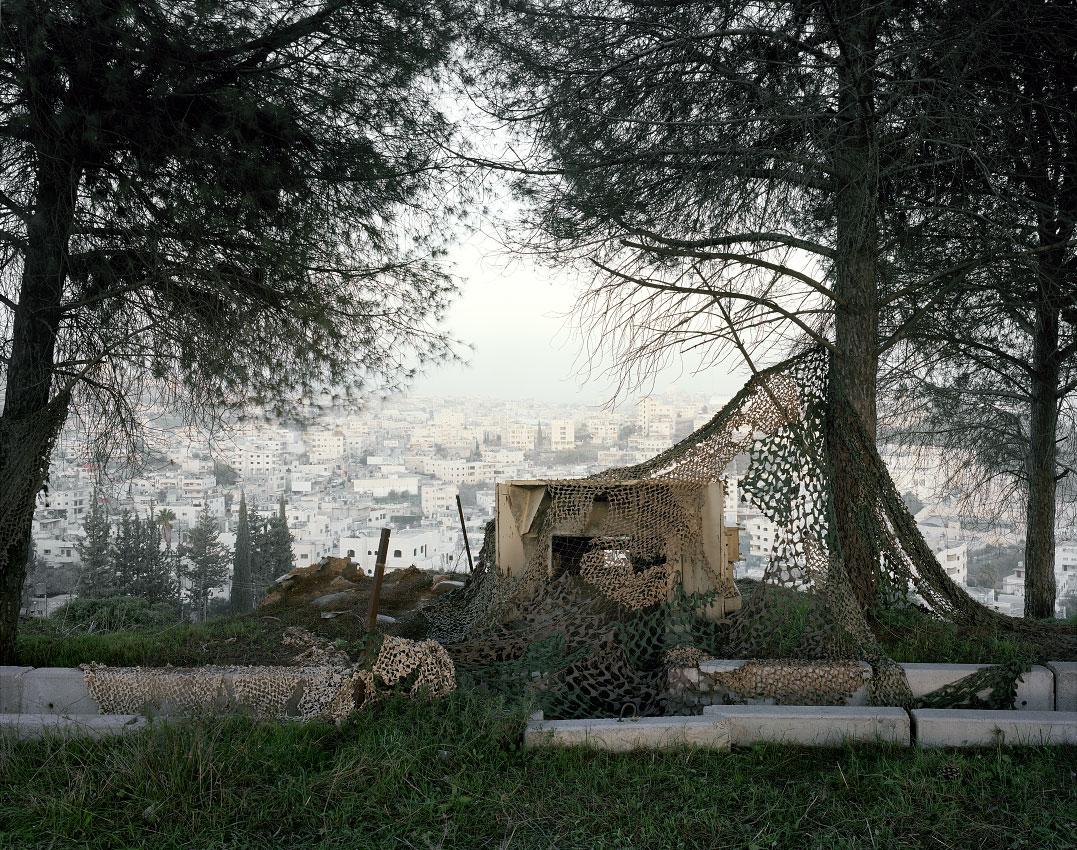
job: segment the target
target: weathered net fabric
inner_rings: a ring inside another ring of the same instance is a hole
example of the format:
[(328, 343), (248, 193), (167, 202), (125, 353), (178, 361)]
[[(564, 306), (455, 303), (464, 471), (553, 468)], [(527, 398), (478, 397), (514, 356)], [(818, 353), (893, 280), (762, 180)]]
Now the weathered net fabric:
[[(878, 644), (856, 599), (846, 572), (836, 530), (830, 453), (836, 449), (853, 458), (863, 497), (858, 529), (880, 555), (880, 604), (907, 605), (915, 599), (937, 615), (967, 628), (1008, 631), (1045, 651), (1071, 655), (1077, 648), (1074, 631), (1004, 617), (979, 605), (948, 577), (923, 540), (854, 412), (827, 386), (828, 358), (815, 350), (760, 373), (704, 427), (645, 464), (606, 471), (585, 480), (547, 482), (550, 501), (537, 511), (527, 569), (511, 577), (497, 567), (490, 528), (470, 583), (426, 609), (431, 636), (446, 645), (460, 672), (494, 689), (530, 689), (549, 717), (616, 716), (630, 703), (643, 715), (666, 710), (668, 669), (686, 659), (776, 657), (866, 662), (871, 666), (870, 699), (873, 704), (908, 705), (913, 701), (903, 673)], [(778, 527), (762, 581), (754, 585), (739, 609), (715, 617), (714, 606), (735, 592), (721, 576), (711, 573), (711, 591), (686, 592), (680, 571), (690, 564), (704, 564), (701, 507), (707, 486), (721, 481), (737, 456), (748, 457), (747, 473), (739, 482), (747, 500)], [(800, 702), (823, 702), (848, 690), (848, 681), (819, 682), (818, 676), (801, 686)], [(788, 701), (797, 701), (796, 681), (781, 683)], [(790, 624), (798, 624), (791, 642)]]
[(118, 668), (95, 664), (83, 665), (84, 681), (102, 713), (135, 714), (149, 711), (173, 714), (198, 714), (240, 711), (267, 718), (299, 720), (327, 719), (339, 722), (356, 709), (398, 689), (408, 695), (444, 696), (455, 688), (455, 673), (451, 659), (443, 648), (434, 641), (419, 642), (385, 636), (369, 665), (352, 663), (346, 654), (301, 628), (291, 627), (285, 631), (283, 643), (298, 648), (294, 666), (210, 666), (194, 668)]

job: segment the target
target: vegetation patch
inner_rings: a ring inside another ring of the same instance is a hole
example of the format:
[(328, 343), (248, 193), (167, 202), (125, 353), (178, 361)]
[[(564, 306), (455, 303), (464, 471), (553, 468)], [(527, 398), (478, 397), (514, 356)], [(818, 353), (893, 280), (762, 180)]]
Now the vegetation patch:
[(1004, 664), (1013, 662), (1040, 663), (1049, 660), (1077, 660), (1073, 658), (1045, 658), (1042, 650), (1033, 644), (1021, 640), (1011, 632), (1006, 633), (965, 629), (915, 608), (878, 610), (869, 621), (876, 636), (891, 658), (900, 663), (929, 663)]
[(521, 743), (527, 707), (463, 690), (441, 701), (386, 699), (341, 726), (259, 723), (241, 718), (164, 725), (116, 739), (20, 742), (0, 737), (0, 847), (291, 848), (683, 848), (712, 847), (774, 848), (969, 847), (1071, 848), (1075, 825), (1071, 802), (1077, 792), (1077, 748), (954, 751), (877, 748), (817, 750), (764, 746), (724, 753), (690, 750), (620, 754), (581, 750), (522, 750)]

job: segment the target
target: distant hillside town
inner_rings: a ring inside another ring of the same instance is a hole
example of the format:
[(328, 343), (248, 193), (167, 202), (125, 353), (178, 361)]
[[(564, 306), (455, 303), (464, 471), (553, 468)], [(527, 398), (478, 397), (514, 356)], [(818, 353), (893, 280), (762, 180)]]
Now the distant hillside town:
[[(204, 511), (216, 522), (220, 544), (229, 554), (236, 544), (241, 494), (254, 521), (279, 515), (282, 497), (295, 567), (313, 564), (328, 556), (350, 558), (372, 574), (380, 528), (392, 528), (387, 571), (412, 566), (448, 573), (468, 570), (457, 504), (460, 498), (472, 552), (477, 555), (487, 522), (494, 518), (495, 482), (542, 478), (576, 478), (649, 459), (707, 423), (726, 400), (700, 397), (644, 397), (627, 413), (524, 401), (407, 397), (377, 404), (361, 412), (339, 411), (308, 425), (263, 420), (235, 426), (226, 439), (210, 440), (192, 428), (165, 429), (151, 461), (133, 478), (88, 460), (83, 442), (66, 435), (55, 450), (47, 492), (40, 494), (32, 528), (35, 554), (24, 596), (25, 613), (41, 616), (79, 594), (87, 515), (95, 496), (114, 521), (126, 513), (168, 526), (160, 545), (181, 550)], [(944, 482), (931, 451), (912, 452), (882, 447), (883, 456), (923, 535), (950, 576), (979, 601), (1008, 615), (1022, 616), (1024, 607), (1022, 527), (961, 514), (957, 494), (943, 493)], [(742, 528), (738, 577), (761, 578), (778, 530), (742, 496), (737, 484), (748, 460), (740, 457), (730, 466), (726, 489), (725, 522)], [(1059, 531), (1055, 567), (1059, 616), (1077, 609), (1077, 541)], [(225, 581), (211, 589), (211, 597), (224, 601), (231, 593), (231, 566)]]

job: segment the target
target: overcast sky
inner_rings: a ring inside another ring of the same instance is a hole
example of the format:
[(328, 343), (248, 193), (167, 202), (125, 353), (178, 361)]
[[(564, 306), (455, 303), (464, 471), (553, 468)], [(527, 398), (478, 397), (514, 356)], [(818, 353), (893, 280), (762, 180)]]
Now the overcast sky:
[[(478, 232), (451, 253), (455, 273), (462, 278), (462, 290), (448, 314), (447, 331), (475, 348), (462, 352), (469, 363), (434, 367), (414, 384), (412, 393), (425, 396), (483, 396), (508, 399), (532, 399), (578, 404), (603, 404), (611, 398), (615, 386), (595, 368), (589, 378), (582, 374), (579, 340), (566, 317), (575, 301), (575, 284), (568, 275), (560, 275), (526, 258), (513, 258), (493, 239)], [(693, 375), (697, 363), (688, 357), (679, 360), (661, 373), (654, 387), (654, 393), (681, 392), (717, 397), (731, 397), (746, 381), (747, 371), (734, 362)], [(634, 403), (639, 393), (634, 391), (620, 401)]]

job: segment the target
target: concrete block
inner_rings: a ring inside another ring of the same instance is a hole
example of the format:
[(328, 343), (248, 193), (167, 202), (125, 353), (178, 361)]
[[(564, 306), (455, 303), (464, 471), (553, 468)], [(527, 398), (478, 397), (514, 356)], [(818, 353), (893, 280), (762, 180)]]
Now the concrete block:
[(570, 747), (575, 746), (589, 747), (616, 752), (625, 752), (640, 749), (660, 749), (688, 745), (728, 751), (730, 744), (729, 727), (721, 718), (692, 716), (672, 717), (640, 718), (636, 720), (593, 719), (573, 720), (535, 721), (529, 722), (525, 731), (525, 746), (531, 748), (546, 746)]
[(1077, 744), (1077, 712), (1039, 711), (999, 711), (956, 709), (913, 709), (911, 713), (915, 740), (920, 747), (968, 747), (1006, 745)]
[(716, 705), (704, 707), (704, 717), (721, 717), (729, 723), (731, 743), (740, 747), (767, 741), (810, 746), (839, 746), (848, 742), (886, 743), (909, 747), (911, 739), (909, 718), (906, 712), (898, 708), (846, 706), (817, 706)]
[(21, 711), (26, 714), (48, 714), (99, 715), (100, 711), (96, 701), (92, 699), (86, 687), (82, 670), (75, 668), (38, 668), (22, 675), (22, 686)]
[(145, 727), (149, 721), (144, 717), (133, 715), (82, 715), (24, 714), (0, 714), (0, 735), (13, 735), (19, 739), (37, 739), (50, 735), (87, 735), (93, 737), (101, 737), (115, 735)]
[(713, 676), (733, 672), (743, 666), (748, 661), (740, 659), (735, 660), (725, 659), (713, 659), (700, 662), (698, 669), (702, 673)]
[(1046, 665), (1054, 674), (1055, 706), (1055, 711), (1077, 711), (1077, 662), (1050, 661)]
[(0, 666), (0, 714), (18, 714), (21, 710), (22, 679), (25, 673), (31, 671), (33, 667)]
[[(902, 667), (905, 671), (914, 698), (918, 698), (970, 675), (990, 665), (975, 664), (904, 663)], [(1025, 711), (1050, 711), (1055, 709), (1054, 686), (1054, 675), (1046, 667), (1035, 665), (1026, 673), (1018, 684), (1014, 709)]]

